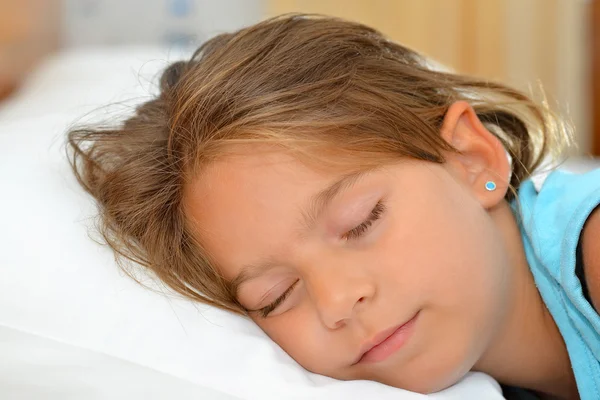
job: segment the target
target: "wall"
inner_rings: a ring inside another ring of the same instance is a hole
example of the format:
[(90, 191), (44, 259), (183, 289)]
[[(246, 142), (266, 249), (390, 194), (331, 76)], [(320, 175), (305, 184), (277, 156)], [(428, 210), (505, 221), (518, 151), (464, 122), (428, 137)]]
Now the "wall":
[(17, 87), (19, 83), (36, 64), (41, 59), (48, 53), (56, 49), (58, 45), (59, 19), (59, 0), (0, 0), (0, 100), (6, 97)]
[(62, 0), (63, 29), (62, 38), (63, 44), (68, 47), (92, 45), (135, 44), (158, 44), (175, 45), (201, 42), (216, 34), (236, 29), (257, 22), (264, 14), (262, 0), (221, 0), (217, 1), (207, 0)]

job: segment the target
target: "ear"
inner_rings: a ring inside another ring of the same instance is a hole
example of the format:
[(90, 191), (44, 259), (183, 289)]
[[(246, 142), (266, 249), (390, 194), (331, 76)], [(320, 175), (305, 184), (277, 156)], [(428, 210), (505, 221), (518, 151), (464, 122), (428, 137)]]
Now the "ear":
[[(472, 107), (465, 101), (459, 101), (452, 104), (445, 115), (440, 135), (459, 152), (457, 153), (449, 152), (445, 154), (446, 164), (452, 171), (466, 186), (479, 201), (484, 208), (488, 209), (495, 206), (503, 200), (509, 187), (511, 168), (507, 153), (500, 140), (483, 125)], [(496, 189), (491, 191), (485, 188), (488, 181), (496, 183)]]

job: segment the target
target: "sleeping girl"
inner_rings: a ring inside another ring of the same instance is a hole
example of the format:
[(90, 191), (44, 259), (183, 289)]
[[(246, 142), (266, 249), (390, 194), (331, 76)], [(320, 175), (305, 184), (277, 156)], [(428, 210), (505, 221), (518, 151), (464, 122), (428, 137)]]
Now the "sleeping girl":
[(488, 373), (506, 387), (507, 392), (556, 399), (600, 399), (600, 224), (600, 169), (579, 175), (553, 170), (539, 191), (529, 178), (544, 163), (552, 163), (571, 140), (568, 126), (545, 106), (504, 85), (436, 69), (426, 58), (361, 24), (323, 16), (285, 15), (207, 41), (186, 61), (175, 62), (162, 74), (159, 94), (117, 127), (76, 129), (68, 133), (69, 155), (78, 180), (98, 203), (103, 237), (121, 259), (144, 265), (171, 288), (186, 297), (249, 317), (306, 370), (343, 380), (367, 379), (421, 393), (435, 392), (454, 384), (470, 370)]

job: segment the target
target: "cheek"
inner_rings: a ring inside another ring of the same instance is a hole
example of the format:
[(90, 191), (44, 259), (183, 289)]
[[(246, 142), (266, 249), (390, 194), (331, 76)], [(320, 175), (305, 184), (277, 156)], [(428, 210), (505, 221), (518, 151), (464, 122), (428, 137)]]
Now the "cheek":
[(272, 319), (253, 318), (254, 322), (276, 343), (290, 356), (307, 370), (324, 375), (331, 375), (337, 364), (333, 356), (340, 353), (343, 349), (336, 347), (341, 344), (334, 340), (329, 332), (322, 327), (314, 312), (309, 312), (308, 307), (303, 305)]
[(439, 367), (443, 369), (445, 364), (451, 376), (450, 368), (453, 364), (457, 371), (466, 372), (474, 365), (485, 350), (494, 334), (500, 328), (499, 323), (504, 319), (508, 280), (506, 275), (509, 269), (502, 238), (485, 210), (478, 208), (466, 208), (461, 212), (456, 214), (447, 227), (439, 230), (437, 240), (437, 251), (432, 251), (428, 257), (429, 300), (431, 304), (432, 313), (435, 317), (436, 329), (432, 331), (432, 343), (440, 342), (440, 354), (445, 354), (446, 363), (440, 362)]
[(422, 277), (430, 282), (431, 294), (435, 294), (449, 307), (453, 307), (455, 312), (461, 312), (469, 321), (489, 325), (491, 316), (499, 311), (505, 291), (507, 261), (502, 239), (493, 222), (484, 209), (467, 203), (463, 207), (450, 210), (441, 210), (441, 216), (426, 227), (430, 233), (423, 239), (431, 244), (429, 252), (423, 252), (424, 260), (421, 267), (426, 272)]
[(405, 219), (410, 221), (410, 226), (403, 228), (400, 240), (412, 267), (415, 280), (421, 289), (438, 290), (445, 293), (447, 302), (454, 298), (469, 297), (481, 301), (500, 288), (499, 284), (506, 269), (505, 254), (497, 228), (485, 209), (474, 199), (465, 192), (453, 186), (449, 186), (442, 197), (419, 198), (421, 213), (407, 214)]
[(387, 275), (383, 281), (388, 293), (399, 293), (394, 300), (403, 305), (412, 305), (423, 309), (423, 327), (419, 341), (427, 350), (420, 353), (411, 364), (410, 380), (402, 379), (402, 386), (421, 390), (420, 385), (431, 385), (429, 389), (442, 388), (458, 379), (472, 367), (485, 349), (503, 316), (507, 290), (508, 261), (502, 239), (494, 223), (486, 211), (468, 199), (454, 198), (450, 195), (442, 200), (422, 201), (421, 206), (424, 212), (406, 212), (397, 216), (389, 236), (385, 238), (385, 259), (389, 261)]

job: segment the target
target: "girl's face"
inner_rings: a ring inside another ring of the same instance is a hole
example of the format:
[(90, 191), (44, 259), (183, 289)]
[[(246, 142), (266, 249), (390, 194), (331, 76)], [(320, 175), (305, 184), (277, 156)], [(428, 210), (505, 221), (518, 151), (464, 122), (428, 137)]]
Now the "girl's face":
[(473, 190), (467, 177), (450, 162), (442, 165), (423, 161), (406, 160), (357, 175), (315, 171), (285, 153), (264, 151), (228, 157), (214, 164), (186, 192), (186, 208), (198, 231), (198, 236), (225, 276), (236, 284), (239, 302), (249, 310), (252, 319), (296, 361), (310, 371), (340, 379), (366, 379), (419, 392), (437, 391), (455, 383), (481, 358), (503, 319), (508, 277), (506, 250), (495, 222)]

